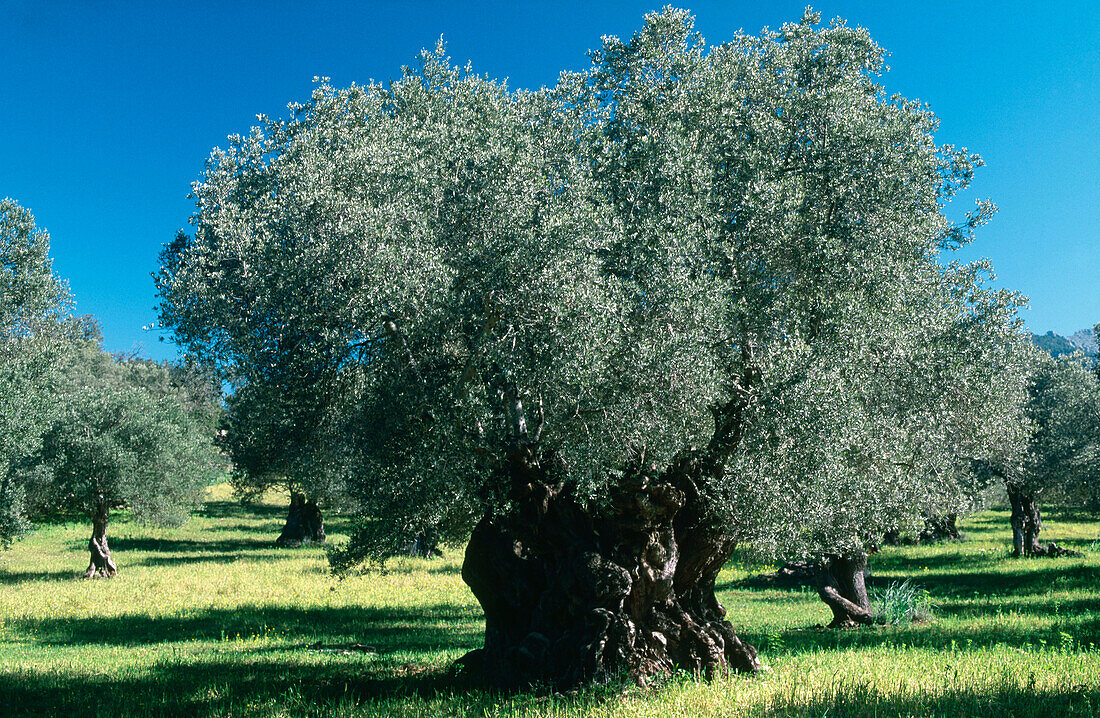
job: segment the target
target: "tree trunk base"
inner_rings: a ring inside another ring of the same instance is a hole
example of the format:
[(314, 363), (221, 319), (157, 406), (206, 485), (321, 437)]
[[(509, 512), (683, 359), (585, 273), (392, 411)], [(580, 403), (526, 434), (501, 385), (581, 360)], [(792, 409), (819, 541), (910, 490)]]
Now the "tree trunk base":
[[(1081, 557), (1083, 553), (1062, 546), (1052, 541), (1045, 544), (1036, 542), (1024, 553), (1022, 557), (1034, 558)], [(1014, 556), (1019, 557), (1019, 555), (1014, 554)]]
[(828, 555), (818, 570), (818, 592), (821, 599), (832, 611), (833, 619), (828, 628), (852, 628), (872, 624), (874, 619), (866, 589), (866, 579), (868, 575), (866, 554), (862, 551), (849, 555)]
[(417, 535), (406, 547), (406, 552), (409, 557), (429, 559), (435, 557), (441, 557), (443, 553), (439, 546), (439, 541), (437, 532), (431, 531), (426, 531)]
[(112, 560), (109, 547), (105, 536), (93, 536), (89, 542), (88, 547), (90, 554), (90, 564), (81, 578), (87, 579), (96, 578), (110, 578), (118, 574), (117, 566)]
[(90, 554), (90, 563), (82, 577), (86, 579), (95, 578), (110, 578), (116, 575), (118, 571), (116, 565), (112, 559), (106, 535), (109, 522), (109, 505), (103, 494), (99, 493), (92, 515), (93, 531), (87, 547)]
[(326, 539), (322, 516), (319, 508), (314, 501), (307, 501), (304, 494), (292, 492), (288, 515), (281, 534), (275, 542), (276, 546), (290, 548), (313, 544), (324, 544)]
[(732, 551), (733, 542), (717, 530), (706, 536), (693, 531), (691, 496), (674, 484), (689, 482), (690, 472), (683, 461), (658, 478), (635, 467), (622, 481), (606, 511), (596, 512), (584, 509), (528, 450), (514, 454), (507, 470), (513, 485), (514, 509), (503, 516), (486, 516), (473, 531), (461, 573), (484, 609), (486, 620), (485, 647), (467, 654), (459, 664), (478, 679), (495, 686), (513, 688), (549, 687), (559, 691), (623, 680), (643, 685), (679, 670), (710, 677), (733, 671), (753, 672), (760, 669), (755, 649), (739, 640), (714, 594), (714, 580)]

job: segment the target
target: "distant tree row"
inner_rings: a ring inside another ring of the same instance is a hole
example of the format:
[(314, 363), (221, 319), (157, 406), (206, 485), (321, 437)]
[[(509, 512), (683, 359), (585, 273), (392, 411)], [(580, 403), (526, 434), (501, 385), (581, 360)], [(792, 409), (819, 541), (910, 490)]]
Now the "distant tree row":
[(87, 576), (112, 576), (118, 571), (106, 540), (110, 511), (127, 506), (139, 521), (168, 524), (182, 523), (218, 472), (219, 462), (212, 441), (220, 410), (220, 387), (194, 366), (173, 366), (130, 357), (115, 357), (104, 352), (92, 319), (72, 316), (69, 290), (51, 269), (48, 234), (36, 227), (32, 214), (7, 198), (0, 203), (0, 409), (0, 539), (6, 544), (28, 529), (33, 521), (59, 515), (80, 515), (93, 523)]

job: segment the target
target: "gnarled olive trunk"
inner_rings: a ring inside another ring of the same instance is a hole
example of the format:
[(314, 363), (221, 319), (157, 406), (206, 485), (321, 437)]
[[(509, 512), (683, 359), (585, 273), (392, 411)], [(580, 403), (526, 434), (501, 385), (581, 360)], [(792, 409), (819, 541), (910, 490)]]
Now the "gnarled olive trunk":
[(90, 554), (90, 563), (83, 577), (88, 578), (98, 577), (109, 578), (117, 574), (117, 566), (112, 560), (106, 536), (109, 519), (109, 507), (104, 495), (98, 495), (92, 514), (93, 530), (88, 546)]
[(1007, 492), (1011, 508), (1011, 524), (1013, 531), (1013, 557), (1042, 555), (1044, 550), (1038, 540), (1042, 527), (1041, 517), (1037, 501), (1037, 492), (1011, 484), (1007, 484)]
[(828, 554), (818, 568), (818, 589), (819, 595), (832, 611), (834, 617), (829, 626), (845, 628), (871, 624), (873, 619), (866, 587), (867, 569), (867, 556), (865, 552), (860, 551), (842, 555)]
[(726, 670), (753, 671), (760, 669), (755, 649), (739, 640), (715, 595), (715, 578), (732, 553), (734, 541), (721, 527), (707, 524), (696, 486), (700, 466), (688, 455), (659, 476), (637, 469), (627, 472), (603, 510), (587, 510), (554, 478), (553, 461), (524, 448), (512, 453), (505, 470), (512, 487), (512, 510), (483, 518), (474, 530), (465, 554), (462, 575), (483, 607), (486, 619), (485, 646), (465, 656), (461, 661), (494, 685), (520, 687), (543, 685), (561, 690), (620, 678), (640, 682), (681, 669), (711, 677)]
[(325, 532), (320, 509), (314, 501), (306, 499), (303, 493), (292, 491), (288, 515), (281, 534), (276, 541), (276, 546), (287, 547), (296, 547), (314, 543), (321, 544), (325, 543)]
[(1042, 557), (1079, 556), (1080, 552), (1065, 548), (1054, 542), (1043, 544), (1039, 542), (1038, 538), (1042, 528), (1042, 522), (1037, 500), (1039, 492), (1011, 484), (1006, 485), (1011, 508), (1011, 523), (1013, 531), (1013, 557)]

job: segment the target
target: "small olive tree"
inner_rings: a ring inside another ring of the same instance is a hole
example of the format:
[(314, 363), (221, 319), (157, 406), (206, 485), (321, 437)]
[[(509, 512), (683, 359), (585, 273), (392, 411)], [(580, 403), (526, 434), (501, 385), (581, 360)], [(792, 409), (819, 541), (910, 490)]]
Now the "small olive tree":
[(1014, 556), (1057, 556), (1066, 552), (1055, 543), (1043, 544), (1038, 541), (1042, 525), (1039, 501), (1043, 495), (1054, 495), (1086, 506), (1100, 486), (1100, 379), (1094, 371), (1093, 361), (1078, 353), (1053, 358), (1044, 352), (1036, 351), (1033, 358), (1026, 412), (1031, 428), (1024, 461), (1018, 469), (1003, 474), (1010, 504)]
[(128, 506), (139, 521), (161, 524), (179, 524), (186, 520), (192, 507), (201, 499), (202, 490), (214, 480), (219, 466), (210, 431), (204, 431), (197, 415), (182, 401), (166, 367), (150, 362), (117, 360), (104, 353), (93, 340), (78, 347), (66, 371), (67, 389), (60, 395), (58, 412), (42, 437), (41, 446), (32, 461), (34, 479), (30, 488), (30, 501), (36, 513), (76, 513), (88, 517), (93, 525), (89, 543), (90, 561), (85, 577), (110, 577), (118, 573), (106, 537), (111, 510)]
[(343, 478), (348, 463), (339, 455), (348, 445), (339, 434), (341, 427), (332, 407), (341, 405), (341, 401), (312, 392), (330, 387), (308, 379), (272, 382), (271, 378), (257, 378), (241, 383), (227, 399), (227, 413), (220, 445), (233, 458), (232, 484), (240, 497), (250, 498), (272, 488), (285, 489), (290, 495), (288, 515), (275, 545), (290, 547), (324, 543), (326, 539), (321, 507), (346, 503)]

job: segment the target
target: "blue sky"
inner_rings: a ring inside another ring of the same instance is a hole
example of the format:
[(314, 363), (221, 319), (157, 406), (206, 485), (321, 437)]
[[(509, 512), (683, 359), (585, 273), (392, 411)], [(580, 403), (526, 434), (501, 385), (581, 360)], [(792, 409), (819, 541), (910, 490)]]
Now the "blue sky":
[[(0, 0), (0, 196), (10, 196), (32, 210), (51, 235), (56, 271), (70, 281), (81, 311), (100, 318), (107, 348), (158, 358), (175, 357), (175, 348), (144, 327), (156, 319), (152, 273), (158, 251), (191, 216), (190, 189), (212, 147), (223, 143), (227, 134), (246, 130), (258, 112), (280, 117), (288, 102), (307, 98), (314, 75), (329, 76), (335, 85), (390, 79), (442, 35), (454, 60), (522, 88), (552, 84), (562, 69), (581, 69), (602, 34), (629, 35), (660, 2), (307, 2), (124, 2), (113, 0)], [(838, 16), (863, 27), (891, 53), (886, 88), (928, 102), (941, 118), (939, 140), (969, 147), (987, 159), (971, 190), (959, 200), (965, 210), (979, 197), (991, 197), (1002, 211), (960, 258), (990, 257), (1001, 284), (1032, 297), (1025, 319), (1033, 330), (1069, 333), (1100, 321), (1100, 3), (1087, 0), (1061, 2), (836, 2), (815, 3), (826, 19)], [(686, 2), (708, 42), (721, 42), (741, 28), (751, 32), (800, 18), (805, 2), (726, 2)]]

